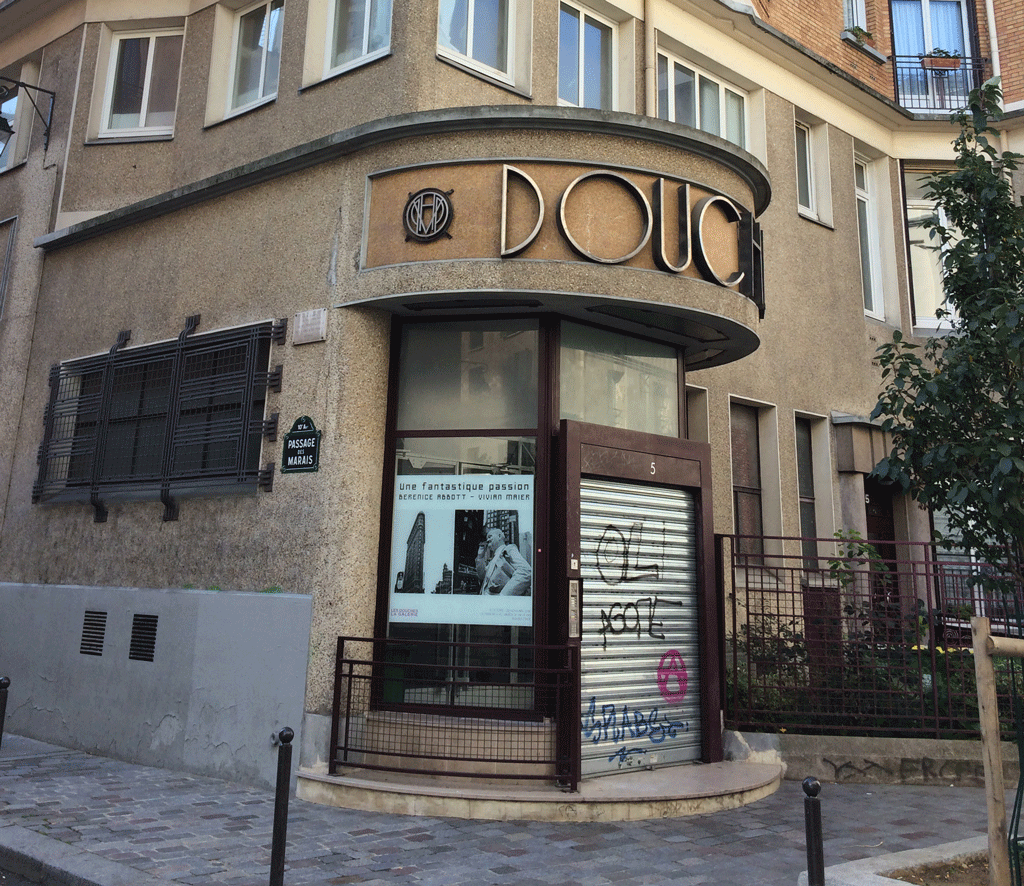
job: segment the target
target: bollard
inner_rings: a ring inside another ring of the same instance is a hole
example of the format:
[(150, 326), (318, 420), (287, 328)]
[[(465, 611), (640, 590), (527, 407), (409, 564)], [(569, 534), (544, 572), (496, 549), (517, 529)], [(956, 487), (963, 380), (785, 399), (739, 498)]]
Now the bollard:
[(821, 819), (820, 801), (818, 797), (821, 787), (817, 779), (813, 777), (804, 778), (802, 785), (805, 795), (805, 816), (808, 886), (825, 886), (823, 848), (823, 837)]
[(7, 701), (8, 693), (8, 689), (10, 685), (10, 678), (6, 677), (0, 677), (0, 747), (2, 747), (3, 736), (4, 732), (4, 725)]
[(283, 886), (283, 880), (287, 823), (287, 810), (290, 785), (291, 759), (292, 750), (291, 743), (295, 735), (291, 728), (285, 727), (275, 736), (279, 742), (278, 761), (271, 857), (269, 886)]

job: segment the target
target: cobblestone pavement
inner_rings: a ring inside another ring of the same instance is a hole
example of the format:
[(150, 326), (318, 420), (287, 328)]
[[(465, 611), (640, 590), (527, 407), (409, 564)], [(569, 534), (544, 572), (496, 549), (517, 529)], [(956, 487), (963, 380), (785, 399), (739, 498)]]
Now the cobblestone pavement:
[[(498, 886), (638, 884), (754, 884), (794, 886), (805, 865), (803, 794), (798, 782), (785, 782), (775, 795), (740, 809), (686, 818), (627, 823), (546, 823), (479, 821), (399, 816), (329, 808), (290, 799), (285, 883), (375, 886)], [(129, 764), (7, 736), (0, 752), (0, 849), (4, 825), (17, 825), (159, 879), (182, 884), (267, 884), (274, 802), (272, 793), (214, 779)], [(982, 788), (825, 785), (821, 788), (826, 865), (913, 848), (926, 847), (985, 833), (987, 813)]]

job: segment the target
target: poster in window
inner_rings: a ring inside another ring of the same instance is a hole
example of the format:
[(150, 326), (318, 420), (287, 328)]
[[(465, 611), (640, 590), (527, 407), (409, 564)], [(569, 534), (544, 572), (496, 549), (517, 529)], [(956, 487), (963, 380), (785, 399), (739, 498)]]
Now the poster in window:
[(529, 475), (415, 475), (396, 477), (391, 565), (389, 618), (390, 622), (532, 626), (533, 566), (533, 477)]

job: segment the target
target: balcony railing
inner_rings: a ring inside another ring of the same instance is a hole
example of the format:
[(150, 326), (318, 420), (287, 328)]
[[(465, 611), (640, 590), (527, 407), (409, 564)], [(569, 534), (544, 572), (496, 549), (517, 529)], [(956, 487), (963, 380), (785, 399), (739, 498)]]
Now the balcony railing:
[[(984, 591), (975, 581), (981, 565), (926, 544), (839, 542), (835, 539), (756, 539), (720, 536), (725, 625), (725, 721), (728, 728), (756, 731), (947, 738), (977, 738), (979, 721), (970, 622), (971, 615), (989, 616), (993, 633), (1020, 637), (1024, 589), (1008, 594)], [(1013, 737), (1010, 709), (1011, 659), (996, 659), (997, 679), (1004, 736)]]
[(952, 112), (965, 106), (970, 92), (985, 82), (989, 75), (989, 60), (982, 58), (938, 58), (914, 56), (892, 56), (897, 102), (907, 110), (923, 112)]

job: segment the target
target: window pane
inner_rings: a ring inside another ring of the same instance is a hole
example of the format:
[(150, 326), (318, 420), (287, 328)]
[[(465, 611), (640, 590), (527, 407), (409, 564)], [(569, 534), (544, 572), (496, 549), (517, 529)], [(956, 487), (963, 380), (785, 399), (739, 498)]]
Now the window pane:
[(657, 77), (658, 99), (658, 118), (667, 120), (670, 119), (668, 77), (668, 60), (663, 56), (659, 55), (657, 59)]
[[(8, 125), (13, 129), (16, 110), (17, 100), (17, 93), (0, 104), (0, 117), (7, 121)], [(12, 137), (0, 147), (0, 170), (4, 169), (8, 166), (11, 156), (11, 150), (14, 140)], [(0, 293), (2, 293), (2, 286), (0, 286)], [(2, 309), (2, 304), (0, 304), (0, 309)]]
[(386, 48), (390, 44), (391, 21), (391, 6), (392, 0), (371, 0), (367, 53), (373, 53)]
[(282, 35), (283, 13), (283, 0), (276, 0), (271, 5), (269, 23), (267, 28), (265, 73), (262, 93), (264, 97), (276, 94), (278, 89)]
[(673, 347), (572, 323), (562, 323), (560, 385), (561, 417), (591, 423), (668, 436), (679, 436), (677, 356)]
[(441, 0), (439, 12), (439, 41), (442, 46), (464, 55), (468, 54), (468, 27), (469, 5), (470, 0)]
[(869, 219), (869, 206), (866, 200), (857, 198), (858, 223), (863, 292), (865, 310), (872, 312), (876, 311), (871, 262), (871, 252), (872, 246)]
[(717, 135), (721, 135), (721, 122), (720, 89), (719, 84), (703, 76), (700, 76), (700, 127), (703, 131)]
[(584, 44), (585, 48), (584, 71), (585, 97), (584, 106), (589, 108), (604, 109), (611, 109), (612, 33), (611, 28), (587, 18), (585, 22)]
[(145, 127), (172, 127), (174, 121), (183, 35), (170, 35), (156, 38), (153, 59), (153, 67), (149, 89), (148, 112), (146, 116)]
[(473, 0), (474, 15), (472, 29), (472, 57), (483, 64), (504, 72), (508, 73), (508, 0)]
[(578, 11), (563, 5), (560, 13), (559, 36), (559, 99), (575, 105), (579, 104), (580, 32)]
[(149, 46), (149, 38), (142, 37), (119, 40), (118, 45), (118, 54), (114, 77), (109, 124), (110, 129), (138, 128), (141, 122), (142, 100), (147, 71)]
[(761, 486), (759, 460), (758, 418), (758, 410), (754, 407), (738, 404), (733, 404), (730, 411), (733, 478), (733, 484), (759, 490)]
[(261, 97), (261, 84), (266, 43), (267, 6), (262, 6), (252, 10), (239, 19), (234, 96), (233, 107), (240, 107), (255, 101)]
[(795, 129), (797, 175), (798, 205), (809, 209), (813, 207), (811, 191), (809, 133), (805, 127), (797, 125)]
[(364, 37), (366, 22), (367, 0), (338, 0), (336, 9), (334, 54), (332, 61), (333, 67), (339, 67), (359, 57), (364, 54)]
[(696, 111), (695, 78), (694, 72), (678, 64), (674, 68), (674, 74), (675, 122), (696, 128)]
[(745, 148), (745, 109), (743, 96), (726, 89), (726, 138), (738, 146)]
[(403, 327), (401, 361), (399, 373), (398, 425), (401, 430), (484, 428), (533, 428), (537, 426), (538, 328), (536, 321), (472, 321), (458, 324), (409, 324)]
[(937, 242), (931, 239), (925, 225), (936, 220), (937, 214), (934, 207), (920, 206), (907, 206), (907, 215), (914, 300), (917, 322), (935, 322), (935, 312), (944, 302), (940, 253)]

